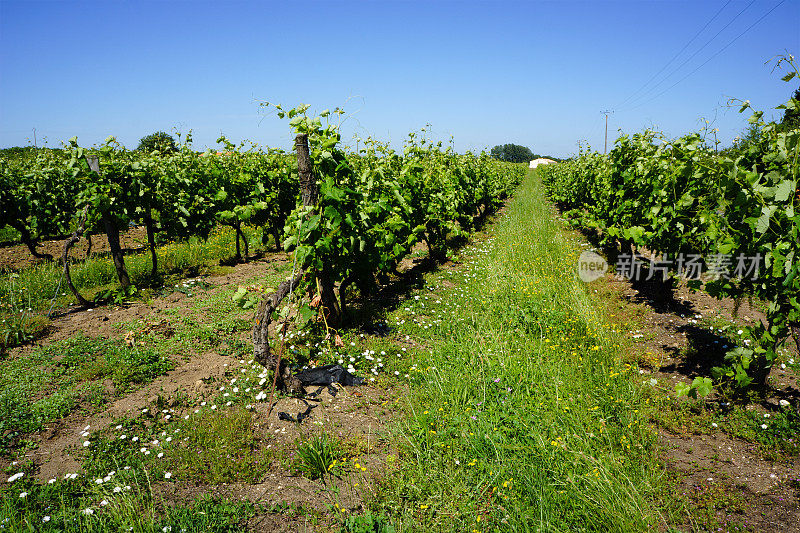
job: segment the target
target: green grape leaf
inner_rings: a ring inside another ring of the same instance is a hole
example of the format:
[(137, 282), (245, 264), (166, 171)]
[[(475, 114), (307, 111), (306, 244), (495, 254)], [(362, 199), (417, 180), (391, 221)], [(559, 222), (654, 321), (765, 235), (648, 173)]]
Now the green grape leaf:
[(791, 180), (782, 180), (776, 188), (775, 201), (779, 202), (783, 202), (787, 201), (790, 196), (796, 188), (795, 182)]
[(712, 380), (708, 378), (704, 377), (696, 377), (693, 381), (691, 387), (696, 390), (698, 395), (701, 397), (705, 397), (709, 395), (712, 389)]
[(675, 389), (677, 397), (687, 396), (691, 390), (691, 386), (683, 382), (677, 382), (675, 385)]

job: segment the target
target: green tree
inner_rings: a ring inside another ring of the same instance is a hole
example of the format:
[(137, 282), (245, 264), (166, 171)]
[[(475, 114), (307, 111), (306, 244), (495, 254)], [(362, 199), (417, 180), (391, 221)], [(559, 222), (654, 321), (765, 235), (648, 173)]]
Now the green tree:
[(151, 152), (157, 150), (161, 152), (173, 152), (177, 151), (177, 147), (175, 139), (170, 135), (162, 131), (159, 131), (141, 138), (137, 150), (147, 152)]
[(740, 135), (735, 138), (730, 147), (724, 149), (720, 151), (720, 156), (735, 158), (736, 156), (745, 152), (751, 147), (756, 147), (762, 139), (762, 132), (758, 125), (754, 124), (750, 124), (746, 129), (742, 131)]
[(800, 128), (800, 87), (794, 93), (792, 99), (787, 103), (783, 118), (781, 119), (780, 126), (781, 130), (786, 131)]
[(490, 154), (493, 158), (500, 161), (520, 163), (529, 161), (535, 158), (535, 156), (529, 148), (514, 144), (506, 144), (502, 145), (498, 145), (492, 148)]

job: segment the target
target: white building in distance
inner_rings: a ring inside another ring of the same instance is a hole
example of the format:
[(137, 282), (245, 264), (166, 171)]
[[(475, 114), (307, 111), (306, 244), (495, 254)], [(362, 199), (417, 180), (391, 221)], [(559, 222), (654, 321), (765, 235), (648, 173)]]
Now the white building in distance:
[(540, 165), (544, 165), (556, 163), (556, 161), (550, 159), (544, 158), (537, 158), (539, 159), (531, 160), (529, 166), (530, 169), (534, 169), (538, 167)]

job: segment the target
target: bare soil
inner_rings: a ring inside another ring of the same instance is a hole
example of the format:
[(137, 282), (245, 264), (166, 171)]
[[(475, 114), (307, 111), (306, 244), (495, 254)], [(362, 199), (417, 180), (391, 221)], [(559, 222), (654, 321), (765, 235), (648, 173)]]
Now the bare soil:
[[(681, 282), (671, 295), (666, 293), (660, 283), (635, 283), (609, 276), (590, 285), (608, 302), (607, 315), (622, 328), (627, 338), (622, 344), (629, 360), (637, 361), (645, 377), (655, 380), (666, 394), (673, 394), (676, 381), (691, 382), (696, 376), (709, 376), (711, 367), (721, 362), (730, 342), (716, 330), (702, 324), (704, 318), (713, 322), (728, 322), (740, 327), (762, 320), (765, 316), (756, 303), (738, 302), (728, 299), (717, 300), (705, 293), (691, 291)], [(800, 531), (800, 492), (797, 488), (800, 463), (797, 458), (767, 458), (757, 445), (730, 436), (720, 431), (710, 434), (694, 434), (689, 430), (673, 433), (663, 428), (657, 428), (666, 470), (678, 473), (683, 497), (702, 505), (709, 497), (725, 508), (716, 511), (714, 519), (726, 530), (742, 526), (752, 531), (777, 532)], [(750, 406), (761, 413), (777, 409), (779, 399), (789, 399), (796, 406), (800, 396), (797, 377), (794, 372), (775, 366), (770, 376), (771, 394), (763, 403)], [(695, 530), (703, 529), (690, 515), (677, 527)], [(785, 345), (789, 354), (797, 357), (796, 349), (791, 341)]]
[[(350, 472), (334, 481), (337, 491), (331, 489), (331, 482), (313, 481), (277, 467), (259, 484), (238, 483), (206, 485), (183, 482), (160, 482), (152, 484), (153, 493), (168, 505), (185, 502), (193, 497), (205, 494), (255, 502), (278, 508), (280, 512), (262, 514), (251, 520), (249, 526), (253, 531), (320, 531), (330, 525), (330, 509), (335, 505), (354, 511), (362, 510), (364, 500), (373, 493), (384, 469), (389, 450), (386, 426), (392, 417), (392, 403), (403, 391), (368, 386), (346, 387), (336, 385), (329, 388), (321, 387), (306, 388), (307, 399), (280, 398), (271, 410), (265, 401), (255, 405), (255, 415), (259, 429), (276, 445), (292, 451), (299, 439), (323, 430), (347, 442), (359, 442), (359, 460), (366, 472)], [(181, 394), (199, 400), (215, 394), (214, 383), (221, 383), (227, 375), (249, 365), (220, 352), (235, 338), (249, 341), (250, 331), (242, 331), (220, 341), (219, 349), (189, 354), (174, 354), (176, 368), (135, 391), (118, 398), (98, 412), (86, 406), (28, 436), (31, 447), (20, 459), (32, 461), (36, 466), (37, 478), (44, 481), (81, 470), (83, 432), (102, 430), (117, 420), (141, 416), (141, 410), (160, 399), (170, 402)], [(41, 345), (80, 335), (109, 338), (124, 338), (133, 343), (143, 331), (131, 332), (119, 325), (137, 320), (144, 324), (145, 332), (167, 336), (172, 335), (182, 318), (203, 312), (196, 308), (197, 298), (178, 292), (146, 302), (138, 301), (122, 306), (67, 311), (55, 319), (45, 336), (32, 345), (12, 350), (11, 357)], [(257, 261), (238, 265), (227, 274), (203, 279), (216, 291), (228, 289), (286, 265), (286, 254), (272, 254)], [(301, 423), (278, 419), (282, 412)], [(0, 467), (8, 466), (8, 460), (0, 460)]]
[[(163, 311), (169, 309), (178, 309), (181, 313), (188, 314), (196, 300), (181, 292), (176, 291), (148, 302), (134, 302), (121, 306), (113, 306), (94, 308), (86, 310), (76, 307), (67, 311), (53, 321), (46, 336), (38, 340), (34, 346), (53, 342), (74, 336), (81, 333), (87, 336), (113, 338), (120, 334), (118, 324), (136, 320), (150, 321), (154, 328), (170, 328), (169, 324), (163, 324)], [(218, 276), (207, 277), (203, 280), (213, 286), (215, 291), (237, 286), (247, 280), (275, 269), (286, 262), (286, 254), (273, 254), (259, 260), (237, 265), (233, 272)]]
[[(0, 247), (0, 270), (19, 270), (46, 260), (35, 258), (24, 243)], [(70, 257), (74, 259), (85, 259), (89, 251), (93, 254), (103, 254), (109, 252), (108, 240), (105, 234), (91, 235), (91, 249), (89, 245), (89, 238), (84, 238), (74, 245), (70, 252)], [(125, 232), (120, 234), (120, 243), (122, 248), (127, 251), (142, 250), (147, 247), (147, 235), (145, 227), (134, 227)], [(58, 259), (62, 256), (65, 240), (50, 240), (37, 243), (36, 248), (38, 253), (51, 255), (54, 259)]]
[[(358, 442), (361, 449), (357, 462), (367, 470), (362, 472), (349, 472), (340, 476), (331, 476), (326, 480), (312, 480), (296, 475), (275, 465), (267, 478), (258, 483), (233, 483), (217, 485), (185, 483), (160, 483), (153, 486), (154, 493), (170, 504), (177, 503), (203, 495), (248, 501), (274, 507), (300, 508), (318, 516), (328, 513), (337, 506), (350, 512), (363, 511), (365, 499), (375, 491), (386, 466), (386, 457), (393, 451), (389, 448), (386, 425), (392, 416), (388, 400), (397, 397), (400, 391), (390, 389), (384, 390), (363, 386), (350, 388), (336, 385), (331, 388), (306, 387), (306, 393), (318, 395), (310, 400), (283, 398), (276, 402), (270, 413), (267, 403), (257, 405), (259, 425), (276, 446), (292, 451), (296, 441), (323, 430), (345, 442)], [(279, 419), (278, 414), (283, 412), (296, 419), (299, 414), (306, 414), (301, 423)], [(278, 519), (273, 515), (267, 515), (253, 521), (252, 526)], [(313, 531), (306, 518), (298, 522), (295, 518), (288, 521), (294, 528), (301, 523)], [(287, 520), (285, 516), (279, 522)]]

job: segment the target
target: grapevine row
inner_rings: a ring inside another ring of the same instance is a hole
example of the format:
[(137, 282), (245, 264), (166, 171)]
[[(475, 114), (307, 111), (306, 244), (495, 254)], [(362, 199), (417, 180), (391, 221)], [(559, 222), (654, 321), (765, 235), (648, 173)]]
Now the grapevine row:
[[(725, 364), (714, 369), (713, 378), (742, 390), (752, 385), (763, 386), (780, 347), (793, 335), (800, 349), (800, 174), (800, 130), (782, 128), (776, 123), (763, 121), (763, 112), (754, 112), (749, 120), (758, 133), (744, 149), (718, 153), (696, 132), (670, 141), (652, 131), (619, 137), (609, 155), (585, 151), (569, 162), (543, 168), (540, 174), (552, 197), (575, 223), (597, 231), (603, 245), (617, 246), (620, 252), (631, 253), (636, 247), (660, 256), (675, 257), (679, 254), (696, 254), (705, 257), (761, 257), (762, 265), (758, 276), (708, 280), (704, 288), (712, 295), (739, 298), (749, 294), (768, 302), (767, 321), (752, 328), (751, 334), (759, 343), (750, 347), (738, 347), (726, 355)], [(800, 102), (794, 97), (778, 109), (799, 109)], [(740, 111), (750, 110), (749, 103), (744, 102)]]
[(111, 137), (99, 148), (81, 148), (73, 137), (64, 150), (41, 150), (28, 157), (0, 158), (0, 224), (15, 228), (34, 252), (37, 241), (50, 235), (106, 233), (122, 287), (129, 285), (121, 250), (114, 251), (120, 232), (135, 224), (146, 227), (153, 260), (153, 274), (156, 270), (155, 242), (160, 239), (205, 238), (216, 224), (229, 225), (237, 231), (237, 256), (241, 227), (245, 224), (262, 229), (265, 243), (270, 236), (278, 246), (294, 253), (300, 268), (321, 270), (337, 286), (339, 307), (344, 309), (346, 288), (354, 283), (362, 292), (369, 291), (376, 278), (390, 273), (417, 242), (425, 241), (434, 257), (441, 258), (446, 254), (448, 240), (473, 230), (476, 218), (494, 210), (522, 179), (523, 167), (500, 163), (485, 155), (460, 154), (411, 134), (401, 154), (371, 139), (357, 154), (341, 149), (337, 127), (321, 124), (331, 116), (308, 117), (306, 105), (279, 114), (290, 117), (293, 129), (308, 134), (314, 176), (320, 191), (313, 218), (300, 200), (297, 161), (294, 154), (249, 144), (235, 145), (220, 137), (220, 151), (194, 152), (189, 137), (175, 153), (127, 151)]

